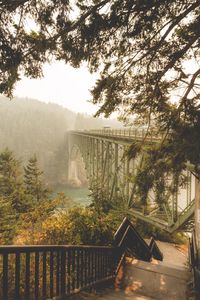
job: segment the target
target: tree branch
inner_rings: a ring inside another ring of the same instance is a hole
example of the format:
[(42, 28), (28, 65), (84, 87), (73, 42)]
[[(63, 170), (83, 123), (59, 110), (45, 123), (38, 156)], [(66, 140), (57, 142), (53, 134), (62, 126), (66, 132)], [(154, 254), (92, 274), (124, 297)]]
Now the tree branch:
[(180, 109), (187, 100), (187, 98), (189, 94), (193, 88), (195, 83), (196, 78), (200, 75), (200, 67), (193, 75), (186, 91), (183, 97), (182, 96), (181, 102), (178, 109), (180, 110)]

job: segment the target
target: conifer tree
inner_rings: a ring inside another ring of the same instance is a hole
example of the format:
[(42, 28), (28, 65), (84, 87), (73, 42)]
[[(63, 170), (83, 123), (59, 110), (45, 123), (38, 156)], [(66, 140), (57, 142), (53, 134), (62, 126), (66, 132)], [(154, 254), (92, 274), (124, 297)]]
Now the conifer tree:
[(29, 195), (34, 199), (37, 201), (39, 201), (45, 198), (47, 198), (48, 194), (48, 191), (44, 186), (42, 182), (42, 178), (43, 172), (41, 171), (40, 170), (38, 166), (38, 161), (36, 155), (34, 155), (34, 156), (30, 158), (26, 167), (24, 167), (24, 177), (25, 193)]
[(10, 202), (6, 199), (2, 197), (0, 197), (0, 244), (7, 244), (11, 242), (16, 232), (16, 214)]
[(20, 162), (14, 158), (13, 153), (7, 149), (0, 153), (0, 243), (7, 244), (11, 242), (16, 233), (19, 223), (20, 215), (28, 209), (27, 202), (24, 193), (22, 177), (21, 175)]
[(26, 210), (27, 209), (27, 205), (26, 200), (24, 196), (24, 192), (21, 169), (20, 166), (20, 162), (14, 158), (13, 154), (10, 150), (6, 149), (1, 153), (0, 154), (0, 197), (2, 197), (8, 201), (17, 214), (22, 212)]
[(1, 153), (0, 154), (0, 196), (8, 197), (13, 194), (20, 185), (19, 174), (20, 176), (19, 165), (19, 161), (16, 160), (13, 156), (12, 152), (7, 149)]

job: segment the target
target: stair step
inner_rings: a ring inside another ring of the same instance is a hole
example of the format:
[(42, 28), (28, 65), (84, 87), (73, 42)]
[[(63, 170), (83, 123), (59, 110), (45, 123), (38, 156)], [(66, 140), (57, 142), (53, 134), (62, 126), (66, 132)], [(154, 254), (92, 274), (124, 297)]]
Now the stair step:
[(187, 290), (188, 271), (186, 268), (174, 266), (167, 266), (161, 262), (157, 263), (158, 264), (144, 262), (142, 261), (134, 260), (131, 262), (126, 264), (124, 270), (124, 275), (121, 283), (121, 287), (127, 291), (134, 292), (154, 298), (158, 300), (186, 300)]
[(118, 291), (110, 290), (105, 292), (96, 294), (85, 294), (77, 295), (75, 299), (76, 300), (127, 300), (156, 300), (156, 298), (148, 297), (141, 294), (131, 292), (127, 293), (124, 291), (120, 290)]
[(154, 298), (149, 297), (136, 293), (126, 293), (123, 291), (118, 291), (120, 292), (114, 291), (111, 292), (106, 294), (105, 294), (98, 298), (96, 299), (99, 300), (104, 300), (102, 299), (109, 300), (127, 300), (157, 300)]

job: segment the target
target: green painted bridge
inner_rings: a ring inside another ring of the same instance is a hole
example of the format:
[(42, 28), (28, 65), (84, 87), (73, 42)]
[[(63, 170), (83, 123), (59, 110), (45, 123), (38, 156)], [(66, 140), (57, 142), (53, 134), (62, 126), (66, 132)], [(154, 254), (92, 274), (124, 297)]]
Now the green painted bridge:
[[(193, 175), (187, 170), (184, 175), (186, 179), (184, 184), (181, 188), (177, 188), (176, 192), (166, 194), (167, 201), (161, 205), (158, 205), (155, 200), (154, 190), (150, 191), (148, 195), (148, 208), (141, 205), (139, 200), (135, 195), (135, 191), (134, 176), (143, 158), (142, 154), (134, 159), (128, 159), (126, 153), (132, 143), (136, 141), (142, 141), (150, 144), (159, 142), (161, 137), (152, 131), (146, 135), (145, 129), (111, 129), (108, 128), (99, 130), (69, 131), (69, 151), (71, 160), (75, 159), (77, 155), (81, 156), (84, 163), (90, 188), (97, 196), (100, 195), (112, 202), (119, 198), (121, 204), (119, 208), (126, 214), (150, 223), (169, 232), (173, 232), (177, 230), (188, 231), (192, 229), (194, 221), (194, 208), (195, 180)], [(172, 178), (166, 178), (168, 185), (174, 188), (175, 184)]]

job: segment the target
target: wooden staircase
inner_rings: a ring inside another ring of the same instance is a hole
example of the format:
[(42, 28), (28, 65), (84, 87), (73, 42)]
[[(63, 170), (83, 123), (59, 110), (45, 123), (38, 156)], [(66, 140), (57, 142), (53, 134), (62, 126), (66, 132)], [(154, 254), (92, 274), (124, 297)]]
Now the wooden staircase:
[[(142, 239), (141, 237), (127, 218), (125, 218), (115, 234), (113, 245), (122, 249), (124, 254), (124, 259), (117, 273), (114, 285), (109, 288), (101, 288), (89, 293), (85, 292), (77, 295), (73, 300), (123, 300), (186, 300), (187, 294), (187, 284), (188, 272), (184, 265), (186, 261), (186, 255), (183, 261), (182, 253), (173, 246), (167, 243), (158, 242), (158, 245), (153, 238), (148, 242)], [(174, 256), (176, 258), (176, 262), (172, 261)], [(164, 258), (162, 252), (166, 254)]]
[[(142, 239), (129, 220), (125, 218), (114, 236), (113, 247), (101, 246), (72, 246), (68, 245), (56, 246), (0, 246), (0, 300), (47, 300), (54, 299), (58, 300), (71, 299), (83, 300), (87, 299), (102, 300), (122, 299), (139, 300), (185, 300), (182, 292), (181, 297), (177, 291), (184, 291), (186, 277), (183, 269), (178, 271), (174, 269), (166, 272), (167, 267), (162, 265), (163, 255), (153, 237), (149, 243)], [(173, 288), (174, 281), (178, 287), (178, 290)], [(12, 263), (14, 272), (9, 271)]]
[(121, 288), (112, 287), (98, 291), (95, 293), (85, 293), (77, 295), (74, 300), (119, 300), (183, 300), (187, 300), (187, 291), (188, 273), (187, 269), (183, 268), (179, 268), (172, 266), (168, 267), (161, 265), (155, 265), (147, 262), (137, 261), (131, 263), (127, 263), (123, 280)]

